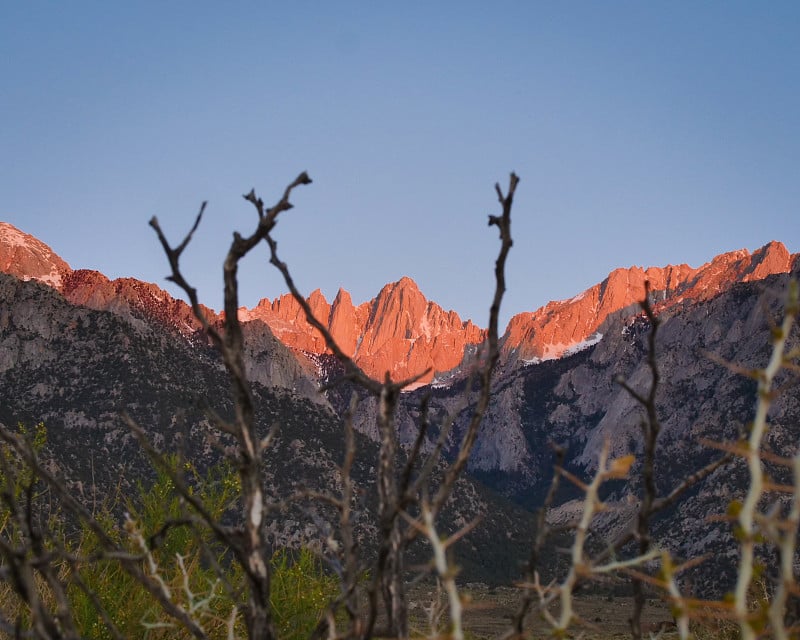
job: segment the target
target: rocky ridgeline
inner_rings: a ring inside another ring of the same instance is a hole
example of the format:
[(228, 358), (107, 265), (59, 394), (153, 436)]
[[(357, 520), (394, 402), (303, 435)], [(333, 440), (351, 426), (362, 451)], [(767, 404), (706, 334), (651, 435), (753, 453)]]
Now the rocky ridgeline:
[[(736, 283), (760, 280), (772, 274), (787, 273), (798, 259), (779, 242), (771, 242), (753, 253), (743, 250), (726, 253), (695, 269), (687, 265), (618, 269), (598, 284), (571, 299), (552, 302), (535, 311), (514, 315), (502, 339), (502, 358), (509, 365), (558, 358), (600, 338), (603, 324), (612, 315), (634, 309), (644, 295), (644, 282), (649, 281), (660, 312), (685, 302), (711, 299)], [(382, 379), (387, 371), (395, 381), (430, 371), (419, 382), (428, 384), (438, 374), (456, 369), (485, 337), (485, 330), (426, 299), (412, 279), (406, 277), (383, 287), (374, 299), (355, 306), (349, 293), (341, 288), (331, 304), (318, 289), (306, 299), (317, 318), (326, 326), (345, 352), (370, 375)], [(0, 270), (24, 279), (37, 279), (59, 290), (70, 302), (112, 312), (137, 321), (156, 321), (189, 336), (197, 336), (201, 328), (188, 306), (154, 285), (126, 277), (111, 281), (98, 271), (74, 270), (43, 243), (8, 224), (0, 222)], [(267, 325), (270, 331), (254, 326), (247, 331), (258, 341), (248, 352), (267, 351), (290, 370), (271, 365), (266, 372), (251, 361), (253, 375), (263, 383), (286, 387), (309, 387), (301, 378), (315, 375), (319, 356), (328, 352), (321, 335), (307, 323), (300, 305), (288, 293), (273, 300), (264, 297), (253, 309), (240, 308), (240, 319), (247, 324), (258, 322)], [(221, 315), (204, 307), (209, 322), (220, 322)], [(299, 363), (293, 363), (283, 344), (297, 356)], [(270, 332), (282, 343), (280, 347), (269, 336)]]
[[(200, 344), (207, 343), (201, 324), (186, 303), (174, 297), (156, 285), (131, 278), (120, 278), (111, 280), (98, 271), (87, 269), (74, 270), (49, 247), (37, 239), (6, 223), (0, 223), (0, 270), (23, 280), (37, 280), (55, 289), (70, 303), (99, 311), (108, 311), (140, 329), (144, 329), (154, 324)], [(314, 373), (305, 359), (299, 360), (293, 352), (273, 336), (267, 327), (256, 325), (244, 328), (247, 339), (246, 363), (251, 379), (265, 385), (294, 391), (317, 402), (324, 402), (315, 390)], [(222, 317), (213, 310), (203, 306), (203, 312), (210, 323), (219, 324)]]
[[(642, 315), (609, 318), (604, 327), (605, 337), (596, 344), (568, 356), (504, 369), (494, 382), (493, 396), (469, 464), (470, 473), (517, 503), (533, 508), (541, 504), (553, 474), (553, 443), (566, 450), (565, 468), (586, 482), (594, 475), (601, 447), (607, 440), (612, 458), (633, 453), (641, 461), (642, 443), (640, 424), (645, 417), (642, 408), (615, 380), (622, 378), (641, 394), (647, 394), (651, 380), (647, 343), (651, 327)], [(722, 363), (729, 362), (747, 371), (766, 367), (771, 351), (771, 331), (782, 316), (789, 274), (778, 274), (759, 281), (738, 283), (711, 297), (675, 305), (662, 312), (656, 348), (661, 382), (657, 395), (657, 411), (662, 425), (656, 463), (656, 481), (660, 497), (666, 495), (692, 474), (723, 454), (710, 443), (735, 444), (755, 416), (756, 382)], [(694, 593), (719, 596), (731, 588), (736, 574), (737, 547), (726, 511), (733, 500), (743, 500), (748, 474), (743, 460), (739, 459), (718, 470), (690, 490), (675, 507), (659, 515), (654, 524), (654, 541), (680, 561), (704, 557), (709, 559), (682, 575), (683, 584)], [(776, 383), (783, 391), (774, 398), (766, 447), (779, 455), (793, 455), (800, 437), (800, 396), (796, 391), (796, 379), (784, 372)], [(604, 496), (608, 509), (593, 525), (592, 542), (601, 546), (634, 524), (641, 482), (639, 461), (630, 476), (636, 480), (609, 487)], [(429, 416), (457, 415), (449, 442), (453, 449), (463, 436), (468, 415), (455, 388), (431, 388), (428, 406)], [(565, 481), (549, 516), (555, 527), (573, 522), (580, 511), (581, 493)], [(402, 438), (412, 440), (424, 390), (404, 394), (397, 426)], [(767, 471), (779, 484), (792, 482), (786, 469), (771, 466)], [(789, 348), (800, 348), (800, 338), (796, 329), (789, 341)], [(366, 410), (358, 415), (362, 430), (369, 430)], [(800, 278), (800, 265), (796, 265), (792, 277)]]
[(742, 250), (722, 254), (697, 269), (684, 265), (661, 267), (617, 269), (601, 282), (569, 300), (552, 302), (532, 313), (521, 313), (511, 319), (504, 338), (504, 351), (509, 359), (526, 361), (556, 358), (596, 335), (608, 317), (620, 311), (636, 307), (644, 297), (645, 282), (649, 282), (660, 312), (687, 301), (709, 300), (737, 283), (761, 280), (770, 275), (789, 272), (799, 255), (791, 255), (782, 243), (772, 242), (752, 253)]
[[(662, 267), (616, 269), (603, 281), (571, 299), (552, 302), (536, 311), (517, 314), (511, 320), (502, 339), (502, 356), (505, 363), (511, 365), (558, 358), (600, 338), (603, 325), (610, 317), (625, 311), (635, 312), (644, 296), (645, 282), (649, 281), (660, 313), (689, 301), (709, 300), (737, 283), (761, 280), (771, 275), (789, 272), (799, 256), (789, 253), (782, 243), (772, 242), (752, 253), (742, 250), (723, 254), (696, 269), (683, 265)], [(380, 379), (388, 371), (396, 381), (431, 370), (421, 381), (430, 382), (436, 375), (456, 369), (485, 337), (485, 330), (426, 299), (412, 279), (406, 277), (384, 287), (374, 300), (354, 306), (349, 293), (341, 288), (331, 305), (318, 289), (307, 300), (316, 317), (326, 326), (343, 349), (370, 375)], [(284, 344), (304, 353), (319, 354), (327, 352), (322, 336), (307, 323), (300, 305), (288, 294), (272, 300), (264, 298), (255, 308), (239, 310), (242, 320), (262, 320)]]

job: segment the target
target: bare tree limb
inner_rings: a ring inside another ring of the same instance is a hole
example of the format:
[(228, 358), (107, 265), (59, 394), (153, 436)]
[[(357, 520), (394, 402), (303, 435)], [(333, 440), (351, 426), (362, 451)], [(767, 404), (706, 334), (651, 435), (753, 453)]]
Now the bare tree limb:
[[(644, 556), (650, 552), (650, 522), (653, 512), (653, 506), (657, 496), (655, 480), (655, 465), (657, 441), (661, 428), (656, 406), (656, 396), (660, 379), (656, 353), (656, 341), (660, 320), (656, 317), (650, 302), (650, 282), (645, 281), (645, 294), (641, 306), (651, 326), (648, 336), (647, 364), (651, 374), (651, 382), (646, 396), (638, 393), (622, 380), (618, 383), (645, 409), (646, 419), (640, 423), (643, 442), (642, 478), (643, 490), (637, 517), (636, 536), (639, 542), (639, 555)], [(634, 605), (630, 623), (633, 640), (642, 640), (642, 614), (645, 603), (645, 596), (642, 581), (637, 576), (632, 579)]]

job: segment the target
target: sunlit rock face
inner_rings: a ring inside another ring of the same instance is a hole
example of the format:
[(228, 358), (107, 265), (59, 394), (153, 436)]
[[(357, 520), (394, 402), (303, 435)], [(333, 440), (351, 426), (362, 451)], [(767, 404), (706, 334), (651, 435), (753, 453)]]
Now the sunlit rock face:
[[(186, 303), (173, 297), (157, 285), (132, 278), (122, 278), (111, 280), (98, 271), (83, 269), (74, 270), (49, 247), (37, 239), (6, 223), (0, 223), (0, 270), (22, 280), (37, 280), (56, 290), (71, 304), (99, 311), (109, 311), (140, 331), (156, 326), (178, 334), (191, 343), (209, 345), (201, 323)], [(252, 379), (267, 386), (293, 390), (307, 397), (322, 401), (315, 390), (314, 373), (305, 361), (299, 361), (287, 347), (273, 336), (267, 326), (246, 328), (245, 364)], [(221, 316), (211, 309), (201, 305), (201, 310), (210, 325), (220, 326)]]
[(56, 288), (61, 287), (65, 276), (71, 272), (69, 265), (57, 255), (45, 244), (34, 237), (21, 231), (8, 223), (0, 222), (0, 271), (13, 275), (23, 280), (37, 280)]
[[(751, 254), (746, 249), (723, 254), (695, 270), (686, 265), (661, 267), (617, 269), (600, 283), (570, 299), (552, 302), (535, 311), (518, 314), (511, 319), (502, 340), (502, 361), (511, 367), (566, 356), (599, 342), (605, 324), (613, 315), (636, 311), (648, 281), (659, 312), (691, 300), (709, 300), (738, 282), (748, 282), (789, 271), (795, 258), (779, 242), (772, 242)], [(406, 277), (384, 286), (374, 299), (355, 306), (349, 293), (341, 288), (331, 304), (318, 289), (306, 299), (311, 311), (342, 348), (367, 374), (382, 380), (387, 373), (394, 381), (420, 376), (415, 386), (449, 379), (486, 337), (486, 331), (427, 300), (413, 280)], [(130, 278), (111, 280), (97, 271), (73, 270), (44, 243), (8, 224), (0, 222), (0, 270), (23, 279), (36, 279), (60, 291), (70, 302), (118, 314), (133, 322), (157, 322), (190, 337), (204, 339), (202, 325), (188, 306), (155, 285)], [(254, 309), (239, 309), (240, 321), (267, 324), (268, 330), (253, 325), (245, 331), (282, 363), (279, 367), (256, 355), (255, 344), (248, 352), (251, 373), (265, 383), (273, 377), (280, 386), (300, 384), (300, 377), (323, 377), (319, 357), (331, 353), (321, 334), (307, 322), (305, 312), (290, 294), (273, 299), (262, 299)], [(220, 324), (224, 316), (202, 306), (202, 311), (210, 324)], [(265, 337), (270, 332), (282, 343), (266, 346)]]
[(683, 265), (661, 267), (616, 269), (603, 281), (571, 299), (553, 302), (534, 312), (518, 314), (511, 319), (505, 334), (503, 347), (505, 358), (529, 362), (560, 357), (589, 341), (598, 340), (602, 324), (612, 314), (628, 309), (634, 309), (645, 296), (645, 282), (649, 283), (657, 309), (664, 310), (688, 300), (707, 300), (730, 288), (734, 283), (760, 280), (770, 275), (790, 272), (794, 258), (780, 242), (772, 242), (752, 253), (742, 250), (721, 254), (708, 263), (696, 269)]
[[(308, 303), (317, 319), (328, 329), (341, 348), (369, 375), (382, 380), (388, 371), (393, 380), (403, 380), (426, 372), (419, 383), (430, 382), (436, 373), (450, 370), (461, 364), (466, 350), (484, 339), (485, 332), (469, 321), (463, 322), (455, 311), (445, 311), (437, 304), (426, 299), (412, 279), (405, 277), (397, 282), (386, 285), (373, 300), (354, 306), (350, 294), (342, 289), (330, 305), (318, 289), (309, 296)], [(328, 351), (321, 334), (306, 321), (304, 313), (298, 302), (288, 294), (271, 301), (265, 299), (252, 309), (240, 309), (240, 318), (245, 321), (260, 320), (268, 324), (277, 337), (294, 349), (320, 355)]]
[[(505, 363), (522, 365), (569, 355), (598, 342), (602, 337), (603, 323), (616, 314), (635, 313), (645, 294), (645, 283), (649, 283), (656, 308), (662, 311), (691, 300), (709, 300), (737, 283), (760, 280), (770, 275), (788, 272), (795, 259), (781, 243), (773, 242), (752, 253), (742, 250), (723, 254), (697, 269), (684, 265), (660, 267), (616, 269), (603, 281), (571, 299), (551, 302), (536, 311), (518, 314), (512, 318), (502, 339), (502, 358)], [(369, 375), (382, 380), (387, 371), (395, 381), (427, 372), (419, 382), (426, 383), (446, 378), (445, 374), (463, 365), (465, 360), (486, 337), (486, 331), (426, 299), (412, 279), (403, 278), (397, 282), (386, 285), (374, 299), (355, 306), (348, 291), (341, 289), (331, 304), (318, 289), (306, 299), (316, 318), (326, 327), (342, 349)], [(240, 318), (245, 321), (259, 320), (266, 323), (280, 340), (298, 352), (319, 355), (329, 352), (320, 333), (307, 322), (300, 304), (287, 294), (273, 300), (263, 299), (252, 309), (240, 309)]]

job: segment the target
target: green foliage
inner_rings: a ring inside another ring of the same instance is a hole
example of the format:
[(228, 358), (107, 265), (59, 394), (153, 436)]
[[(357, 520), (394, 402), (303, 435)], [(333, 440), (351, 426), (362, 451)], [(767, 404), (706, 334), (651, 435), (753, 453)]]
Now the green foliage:
[[(22, 533), (19, 523), (11, 509), (11, 505), (24, 505), (32, 507), (40, 503), (38, 490), (40, 484), (33, 471), (10, 447), (0, 445), (0, 539), (11, 544), (20, 544)], [(17, 424), (17, 434), (28, 441), (30, 448), (35, 454), (39, 454), (46, 444), (47, 432), (44, 424), (40, 422), (31, 431), (22, 423)], [(58, 527), (55, 518), (33, 508), (31, 515), (38, 519), (47, 518), (47, 527)], [(23, 513), (16, 516), (21, 518)]]
[(276, 630), (280, 639), (291, 640), (309, 637), (330, 602), (339, 592), (338, 581), (335, 576), (326, 574), (318, 557), (309, 549), (303, 548), (298, 551), (280, 550), (275, 553), (272, 559), (271, 602)]
[[(0, 450), (0, 490), (9, 492), (15, 501), (21, 497), (23, 491), (35, 480), (33, 472), (9, 447), (3, 446)], [(40, 422), (34, 427), (32, 433), (21, 421), (17, 426), (17, 433), (29, 441), (32, 449), (37, 454), (41, 452), (47, 442), (47, 431), (44, 423)], [(0, 532), (2, 532), (8, 517), (8, 511), (7, 504), (3, 504), (2, 509), (3, 518), (0, 522)]]
[[(176, 490), (170, 474), (179, 469), (183, 479), (217, 521), (228, 515), (240, 492), (238, 476), (231, 466), (224, 463), (204, 473), (175, 457), (168, 460), (172, 470), (160, 469), (151, 485), (139, 483), (134, 496), (103, 504), (93, 517), (128, 554), (146, 554), (141, 565), (154, 580), (161, 581), (171, 595), (173, 602), (189, 612), (211, 638), (226, 638), (232, 618), (236, 637), (245, 636), (243, 621), (237, 610), (237, 604), (243, 596), (241, 568), (228, 557), (228, 550), (219, 545), (208, 530), (195, 524), (190, 511)], [(105, 556), (100, 542), (87, 526), (67, 537), (61, 528), (51, 526), (49, 530), (72, 556), (86, 559), (75, 567), (59, 564), (59, 574), (66, 584), (70, 610), (81, 637), (98, 640), (114, 637), (101, 616), (101, 608), (123, 637), (170, 638), (190, 638), (190, 634), (167, 616), (155, 598), (113, 558)], [(290, 639), (307, 636), (338, 591), (337, 578), (325, 573), (319, 560), (308, 548), (297, 551), (280, 550), (273, 556), (271, 605), (279, 637)], [(30, 625), (30, 615), (7, 583), (0, 583), (0, 607), (6, 619), (17, 619), (24, 629)], [(3, 448), (4, 469), (12, 471), (17, 498), (34, 477), (23, 463)], [(14, 525), (6, 507), (0, 509), (0, 534), (8, 538)], [(39, 424), (32, 436), (37, 452), (43, 448), (46, 438), (44, 426)], [(42, 598), (56, 607), (53, 595), (42, 582)], [(126, 526), (120, 527), (120, 513), (125, 510)]]
[[(41, 499), (39, 481), (31, 467), (9, 446), (2, 444), (0, 448), (0, 540), (4, 549), (13, 549), (27, 559), (32, 555), (28, 539), (27, 527), (31, 524), (40, 523), (47, 534), (42, 540), (42, 545), (49, 550), (53, 536), (63, 536), (63, 528), (56, 514), (51, 512)], [(5, 582), (0, 582), (0, 609), (7, 619), (18, 619), (20, 624), (25, 625), (29, 623), (30, 616), (11, 586)], [(47, 439), (47, 431), (45, 425), (40, 422), (31, 430), (21, 422), (17, 424), (16, 435), (27, 441), (30, 451), (37, 455), (44, 449)], [(0, 556), (0, 568), (5, 568), (5, 561)], [(41, 597), (48, 597), (45, 592)]]

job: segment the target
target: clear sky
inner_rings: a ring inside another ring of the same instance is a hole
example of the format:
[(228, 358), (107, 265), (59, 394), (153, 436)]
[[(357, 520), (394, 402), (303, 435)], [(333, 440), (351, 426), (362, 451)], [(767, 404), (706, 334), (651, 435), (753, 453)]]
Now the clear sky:
[[(522, 177), (513, 214), (514, 238), (503, 317), (579, 293), (617, 267), (704, 263), (717, 253), (782, 240), (793, 253), (800, 248), (800, 2), (467, 2), (0, 2), (0, 217), (50, 244), (70, 265), (157, 282), (177, 296), (148, 220), (155, 214), (176, 242), (190, 226), (202, 200), (209, 200), (207, 216), (185, 258), (185, 272), (209, 307), (221, 308), (221, 261), (233, 230), (251, 231), (256, 213), (240, 196), (252, 187), (268, 202), (277, 200), (285, 184), (306, 169), (315, 182), (294, 194), (295, 209), (283, 216), (276, 231), (282, 254), (306, 293), (320, 286), (330, 301), (342, 285), (358, 303), (372, 298), (384, 284), (411, 275), (427, 297), (485, 327), (498, 234), (486, 227), (486, 215), (497, 212), (494, 182), (506, 186), (511, 169)], [(268, 263), (265, 246), (242, 270), (242, 303), (249, 306), (286, 290)]]

